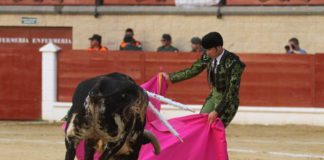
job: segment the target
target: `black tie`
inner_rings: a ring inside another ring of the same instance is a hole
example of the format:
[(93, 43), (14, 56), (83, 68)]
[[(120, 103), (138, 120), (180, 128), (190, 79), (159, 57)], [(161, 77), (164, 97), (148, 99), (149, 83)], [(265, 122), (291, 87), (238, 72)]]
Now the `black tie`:
[(208, 81), (209, 83), (209, 87), (212, 88), (212, 84), (214, 87), (215, 75), (217, 65), (217, 61), (215, 58), (211, 65), (211, 67), (209, 71)]

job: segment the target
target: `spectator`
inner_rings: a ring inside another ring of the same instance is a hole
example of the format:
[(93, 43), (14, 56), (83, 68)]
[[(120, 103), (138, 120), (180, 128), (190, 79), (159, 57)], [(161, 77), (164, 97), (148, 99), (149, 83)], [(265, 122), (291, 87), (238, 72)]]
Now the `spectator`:
[(298, 39), (296, 38), (291, 38), (288, 43), (289, 43), (289, 44), (285, 46), (286, 52), (288, 54), (292, 54), (297, 53), (302, 54), (306, 54), (306, 51), (300, 48)]
[(105, 51), (109, 50), (105, 47), (101, 45), (101, 36), (97, 34), (94, 34), (93, 36), (89, 38), (90, 42), (90, 47), (86, 50), (91, 51)]
[(143, 49), (136, 46), (133, 45), (133, 37), (131, 36), (132, 35), (126, 34), (124, 38), (125, 47), (124, 47), (119, 50), (133, 50), (140, 51)]
[[(131, 35), (132, 39), (132, 40), (131, 44), (135, 47), (140, 48), (142, 51), (142, 46), (141, 42), (140, 42), (135, 39), (134, 38), (134, 34), (133, 29), (129, 28), (127, 28), (125, 32), (125, 35)], [(126, 44), (125, 40), (124, 42), (122, 42), (120, 46), (120, 50), (124, 50), (122, 49), (125, 48), (127, 44)]]
[(162, 37), (161, 43), (162, 41), (162, 46), (157, 49), (158, 52), (178, 52), (179, 50), (171, 45), (172, 41), (171, 40), (171, 36), (168, 34), (163, 34)]
[(191, 45), (192, 51), (190, 52), (204, 52), (205, 50), (205, 48), (204, 50), (201, 44), (201, 39), (198, 37), (193, 37), (191, 40)]

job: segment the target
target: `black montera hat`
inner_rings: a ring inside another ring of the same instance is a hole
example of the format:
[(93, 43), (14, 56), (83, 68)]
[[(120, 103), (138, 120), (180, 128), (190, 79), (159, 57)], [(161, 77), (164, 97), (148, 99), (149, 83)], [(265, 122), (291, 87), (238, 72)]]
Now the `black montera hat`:
[(222, 46), (223, 46), (223, 39), (221, 35), (217, 32), (211, 32), (209, 33), (202, 38), (202, 45), (205, 49), (209, 49), (213, 47)]
[(93, 36), (88, 39), (91, 40), (97, 40), (100, 44), (101, 42), (101, 38), (103, 37), (99, 36), (101, 35), (95, 34)]

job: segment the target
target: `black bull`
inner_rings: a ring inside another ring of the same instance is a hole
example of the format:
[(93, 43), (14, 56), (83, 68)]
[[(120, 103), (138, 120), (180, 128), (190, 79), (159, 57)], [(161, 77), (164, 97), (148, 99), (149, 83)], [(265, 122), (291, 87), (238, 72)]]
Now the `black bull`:
[(102, 153), (100, 160), (133, 160), (138, 159), (140, 149), (142, 144), (152, 142), (155, 149), (155, 153), (159, 154), (159, 144), (155, 136), (148, 131), (144, 131), (144, 127), (146, 122), (146, 112), (148, 104), (148, 97), (142, 88), (135, 84), (134, 80), (124, 74), (116, 73), (106, 75), (97, 77), (86, 80), (80, 83), (76, 89), (73, 97), (72, 106), (68, 115), (67, 126), (65, 130), (65, 142), (67, 150), (65, 158), (67, 160), (73, 160), (75, 157), (77, 147), (81, 140), (85, 140), (85, 160), (92, 159), (95, 151)]

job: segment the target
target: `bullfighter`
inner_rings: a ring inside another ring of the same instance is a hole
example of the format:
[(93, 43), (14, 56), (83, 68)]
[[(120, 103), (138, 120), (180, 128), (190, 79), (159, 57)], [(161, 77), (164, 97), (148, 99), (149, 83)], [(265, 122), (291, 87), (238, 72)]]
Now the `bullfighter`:
[(208, 81), (211, 91), (209, 95), (206, 99), (200, 113), (209, 113), (208, 123), (212, 123), (215, 118), (218, 117), (221, 119), (226, 128), (234, 117), (238, 109), (239, 103), (239, 93), (241, 78), (245, 65), (240, 59), (237, 55), (228, 51), (223, 48), (223, 39), (221, 35), (217, 32), (211, 32), (204, 36), (202, 40), (202, 44), (206, 51), (202, 55), (197, 61), (193, 63), (191, 67), (174, 73), (164, 73), (165, 78), (173, 83), (185, 80), (194, 77), (200, 73), (207, 67), (207, 77)]

